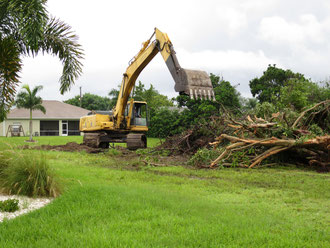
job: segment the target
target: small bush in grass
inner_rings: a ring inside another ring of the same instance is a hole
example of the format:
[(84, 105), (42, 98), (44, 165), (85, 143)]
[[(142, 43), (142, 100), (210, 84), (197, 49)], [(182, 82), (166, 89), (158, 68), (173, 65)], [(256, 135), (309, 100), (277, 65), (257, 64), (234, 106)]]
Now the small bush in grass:
[(0, 211), (3, 212), (14, 212), (18, 210), (19, 209), (18, 202), (19, 204), (19, 200), (15, 199), (7, 199), (9, 200), (1, 201), (0, 202)]
[(17, 152), (12, 155), (8, 157), (12, 156), (8, 161), (7, 166), (1, 171), (0, 176), (0, 185), (4, 191), (10, 194), (18, 194), (30, 196), (47, 196), (54, 197), (58, 196), (60, 192), (60, 188), (55, 176), (54, 172), (50, 168), (46, 159), (42, 154), (26, 153), (19, 153)]
[(120, 150), (114, 149), (109, 149), (107, 153), (108, 156), (118, 156), (122, 155), (122, 152)]
[(188, 164), (191, 165), (199, 167), (207, 166), (221, 154), (221, 150), (219, 149), (212, 150), (205, 148), (201, 148), (189, 159)]

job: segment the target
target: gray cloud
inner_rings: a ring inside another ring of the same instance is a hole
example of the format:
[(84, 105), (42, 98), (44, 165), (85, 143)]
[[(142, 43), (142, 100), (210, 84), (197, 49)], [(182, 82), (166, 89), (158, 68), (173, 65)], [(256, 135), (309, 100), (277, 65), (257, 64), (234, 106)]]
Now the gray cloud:
[[(329, 76), (330, 38), (330, 5), (328, 0), (301, 1), (297, 0), (286, 1), (282, 0), (248, 0), (236, 1), (214, 0), (166, 1), (167, 8), (157, 8), (154, 1), (113, 1), (99, 0), (92, 4), (86, 0), (49, 0), (48, 9), (51, 14), (70, 24), (80, 37), (80, 42), (85, 49), (84, 74), (64, 97), (59, 94), (59, 79), (61, 72), (61, 64), (56, 57), (47, 56), (24, 59), (24, 68), (21, 74), (22, 82), (32, 84), (41, 84), (45, 85), (42, 95), (45, 99), (66, 99), (79, 93), (79, 86), (83, 86), (83, 91), (105, 96), (110, 90), (119, 84), (130, 59), (139, 51), (141, 43), (149, 38), (155, 26), (168, 34), (173, 43), (182, 67), (194, 69), (202, 69), (222, 76), (233, 84), (245, 96), (250, 96), (248, 82), (253, 78), (261, 75), (268, 65), (274, 63), (281, 67), (300, 72), (315, 80), (323, 80)], [(174, 84), (161, 56), (155, 58), (141, 74), (139, 79), (148, 86), (152, 83), (162, 93), (172, 97), (176, 95), (173, 89)]]

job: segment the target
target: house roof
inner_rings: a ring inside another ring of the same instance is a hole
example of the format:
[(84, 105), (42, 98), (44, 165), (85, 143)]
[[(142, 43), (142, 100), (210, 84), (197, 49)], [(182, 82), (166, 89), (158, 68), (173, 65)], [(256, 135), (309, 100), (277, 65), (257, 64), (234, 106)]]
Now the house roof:
[[(90, 111), (79, 107), (64, 103), (60, 101), (52, 100), (43, 100), (42, 104), (45, 108), (47, 113), (43, 114), (40, 110), (34, 110), (32, 113), (32, 118), (35, 119), (78, 119), (83, 116), (88, 114)], [(7, 119), (29, 119), (30, 114), (28, 109), (23, 109), (13, 108), (7, 116)]]

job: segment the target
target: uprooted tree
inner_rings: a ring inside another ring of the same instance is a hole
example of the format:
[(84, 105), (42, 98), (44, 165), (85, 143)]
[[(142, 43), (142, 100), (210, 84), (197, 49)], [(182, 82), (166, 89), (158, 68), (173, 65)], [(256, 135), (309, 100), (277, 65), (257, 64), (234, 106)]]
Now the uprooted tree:
[(233, 135), (221, 134), (211, 145), (216, 147), (226, 139), (229, 143), (222, 152), (210, 165), (210, 168), (222, 163), (234, 163), (233, 158), (237, 159), (235, 162), (238, 166), (251, 168), (258, 165), (263, 161), (273, 155), (287, 151), (287, 161), (291, 158), (303, 162), (308, 162), (309, 165), (318, 165), (326, 168), (329, 164), (330, 135), (317, 136), (305, 126), (318, 114), (323, 115), (325, 121), (329, 118), (330, 100), (319, 103), (308, 109), (302, 112), (292, 125), (286, 126), (281, 125), (285, 114), (275, 113), (269, 121), (256, 117), (252, 118), (248, 115), (245, 120), (239, 122), (232, 119), (228, 120), (228, 126), (233, 129)]
[[(219, 166), (230, 166), (250, 168), (262, 165), (270, 165), (280, 163), (288, 163), (293, 160), (295, 164), (307, 164), (328, 169), (329, 163), (329, 155), (330, 143), (329, 126), (323, 130), (319, 127), (329, 122), (330, 100), (326, 100), (316, 104), (300, 113), (296, 118), (289, 117), (286, 112), (280, 112), (274, 113), (268, 118), (247, 115), (243, 117), (234, 117), (224, 109), (222, 116), (214, 117), (209, 121), (201, 125), (197, 125), (178, 136), (168, 138), (161, 147), (169, 150), (173, 153), (189, 153), (194, 154), (199, 148), (213, 146), (213, 159), (196, 165), (206, 168), (213, 168)], [(194, 156), (199, 155), (198, 151)]]

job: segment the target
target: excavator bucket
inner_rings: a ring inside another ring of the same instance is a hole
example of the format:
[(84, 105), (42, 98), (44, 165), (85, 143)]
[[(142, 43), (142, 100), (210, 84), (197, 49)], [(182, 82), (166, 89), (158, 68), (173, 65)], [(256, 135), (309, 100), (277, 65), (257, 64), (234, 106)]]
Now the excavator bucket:
[(175, 83), (175, 91), (185, 94), (190, 96), (191, 99), (200, 99), (211, 100), (215, 101), (215, 97), (214, 92), (211, 81), (208, 75), (205, 71), (191, 70), (180, 68), (176, 74)]
[(215, 101), (215, 97), (214, 92), (211, 81), (208, 75), (205, 71), (193, 70), (183, 69), (180, 65), (177, 59), (176, 54), (172, 46), (170, 46), (170, 56), (165, 60), (168, 68), (175, 82), (175, 91), (181, 93), (179, 94), (184, 94), (189, 95), (191, 99), (200, 99), (211, 100)]

